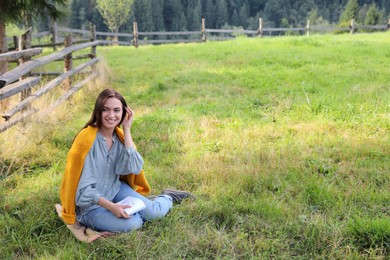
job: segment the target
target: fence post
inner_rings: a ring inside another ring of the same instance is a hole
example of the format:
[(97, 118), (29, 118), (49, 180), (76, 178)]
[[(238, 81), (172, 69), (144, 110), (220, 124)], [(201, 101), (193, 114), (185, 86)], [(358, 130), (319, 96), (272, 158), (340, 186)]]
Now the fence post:
[(202, 35), (201, 40), (205, 42), (206, 42), (207, 39), (206, 34), (206, 29), (205, 18), (202, 18), (202, 26), (201, 33)]
[(387, 25), (387, 29), (390, 30), (390, 17)]
[(13, 40), (14, 46), (15, 51), (18, 50), (19, 46), (19, 40), (17, 36), (13, 36)]
[[(90, 41), (93, 42), (96, 40), (96, 26), (92, 23), (90, 23), (90, 32), (91, 36)], [(97, 58), (96, 57), (96, 45), (91, 47), (91, 53), (90, 55), (91, 59)], [(94, 63), (91, 67), (92, 71), (96, 71), (96, 66)]]
[[(19, 51), (20, 51), (31, 48), (32, 28), (30, 27), (27, 31), (20, 36), (19, 43)], [(31, 89), (29, 88), (27, 89), (22, 91), (20, 95), (20, 100), (22, 101), (31, 95)], [(31, 59), (32, 58), (20, 58), (19, 61), (19, 65)], [(30, 73), (29, 73), (24, 76), (28, 77)], [(21, 80), (26, 77), (21, 77), (20, 80)], [(27, 110), (28, 107), (27, 107), (23, 110)]]
[(138, 29), (137, 22), (133, 22), (133, 44), (137, 49), (138, 45)]
[(53, 46), (53, 50), (56, 51), (57, 49), (56, 44), (55, 46), (57, 39), (57, 24), (55, 20), (52, 20), (51, 23), (50, 31), (52, 35), (51, 40), (51, 41), (54, 45)]
[[(92, 22), (90, 25), (90, 30), (91, 36), (90, 41), (93, 42), (96, 40), (96, 27)], [(91, 47), (91, 57), (92, 59), (96, 57), (96, 45)]]
[(306, 35), (309, 36), (310, 34), (310, 21), (308, 18), (306, 28)]
[(351, 19), (350, 30), (350, 34), (353, 34), (355, 29), (355, 20), (353, 19)]
[[(72, 53), (70, 53), (64, 57), (64, 72), (66, 72), (72, 70)], [(69, 35), (64, 39), (64, 47), (66, 48), (72, 46), (72, 37), (73, 36)], [(70, 89), (72, 84), (72, 80), (71, 77), (69, 77), (64, 81), (63, 88), (66, 89)]]
[(257, 33), (259, 37), (262, 37), (263, 31), (263, 27), (262, 18), (259, 18), (259, 25)]
[[(4, 34), (4, 38), (0, 38), (0, 53), (5, 53), (8, 51), (7, 44), (7, 40), (5, 35)], [(8, 62), (4, 61), (0, 61), (0, 75), (4, 74), (7, 70), (8, 66)], [(6, 27), (5, 22), (1, 21), (0, 22), (0, 26), (4, 32), (6, 31)]]

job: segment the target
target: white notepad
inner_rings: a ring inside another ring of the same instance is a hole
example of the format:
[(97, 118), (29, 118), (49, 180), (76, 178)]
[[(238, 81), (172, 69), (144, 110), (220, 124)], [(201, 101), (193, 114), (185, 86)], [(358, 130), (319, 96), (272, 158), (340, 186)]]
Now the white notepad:
[(142, 200), (135, 197), (134, 197), (129, 196), (124, 199), (116, 203), (118, 204), (129, 205), (132, 207), (124, 209), (125, 212), (129, 215), (135, 214), (136, 213), (146, 208), (146, 206), (144, 202)]

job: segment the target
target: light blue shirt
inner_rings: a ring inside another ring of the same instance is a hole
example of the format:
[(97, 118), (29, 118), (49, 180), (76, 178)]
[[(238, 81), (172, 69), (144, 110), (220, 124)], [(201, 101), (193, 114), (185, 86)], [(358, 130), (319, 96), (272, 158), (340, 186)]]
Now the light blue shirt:
[(144, 162), (140, 154), (133, 147), (126, 149), (123, 143), (119, 139), (115, 132), (113, 138), (113, 144), (110, 150), (108, 150), (105, 139), (102, 135), (98, 132), (95, 140), (91, 148), (86, 157), (76, 193), (76, 211), (78, 216), (82, 215), (98, 207), (97, 203), (100, 197), (103, 197), (111, 202), (118, 192), (120, 187), (119, 175), (126, 175), (130, 173), (139, 174), (142, 168)]

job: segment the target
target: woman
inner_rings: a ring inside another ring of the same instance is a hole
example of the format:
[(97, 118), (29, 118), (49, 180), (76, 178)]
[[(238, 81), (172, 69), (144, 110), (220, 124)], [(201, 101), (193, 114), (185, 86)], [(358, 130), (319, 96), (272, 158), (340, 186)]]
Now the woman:
[[(97, 231), (120, 232), (127, 232), (141, 227), (144, 222), (164, 217), (169, 211), (174, 203), (179, 203), (184, 199), (193, 199), (192, 195), (186, 191), (165, 190), (153, 200), (144, 197), (150, 193), (150, 187), (142, 170), (143, 160), (141, 156), (135, 149), (131, 134), (131, 128), (134, 117), (133, 111), (128, 107), (123, 97), (113, 89), (104, 89), (97, 98), (91, 118), (84, 127), (76, 136), (68, 153), (66, 165), (61, 187), (60, 194), (62, 205), (62, 218), (66, 224), (71, 225), (78, 222)], [(139, 198), (146, 204), (146, 208), (130, 216), (124, 210), (131, 206), (116, 204), (128, 196)], [(122, 125), (122, 129), (118, 126)]]

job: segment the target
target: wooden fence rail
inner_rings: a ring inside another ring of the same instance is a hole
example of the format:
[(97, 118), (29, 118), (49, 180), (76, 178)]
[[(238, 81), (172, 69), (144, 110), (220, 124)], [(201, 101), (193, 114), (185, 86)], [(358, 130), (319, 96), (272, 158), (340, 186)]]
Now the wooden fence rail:
[[(71, 35), (66, 36), (63, 45), (65, 46), (62, 50), (54, 52), (48, 55), (32, 59), (31, 58), (42, 53), (42, 48), (26, 48), (23, 46), (31, 46), (31, 30), (29, 30), (18, 39), (19, 50), (0, 54), (0, 61), (5, 62), (18, 62), (18, 66), (0, 76), (0, 106), (8, 111), (2, 111), (2, 116), (5, 122), (0, 124), (0, 133), (5, 131), (14, 125), (35, 113), (39, 111), (39, 109), (32, 107), (34, 101), (46, 94), (53, 91), (57, 86), (62, 86), (61, 91), (57, 92), (60, 96), (54, 103), (50, 105), (41, 112), (49, 111), (67, 99), (74, 93), (84, 85), (95, 78), (98, 74), (95, 69), (95, 64), (101, 60), (96, 57), (96, 46), (104, 44), (102, 42), (95, 39), (95, 35), (92, 29), (89, 42), (73, 45), (81, 41), (73, 41)], [(33, 70), (57, 61), (64, 61), (64, 72), (37, 72)], [(20, 101), (12, 108), (3, 105), (8, 103), (9, 99), (16, 94), (20, 94)], [(86, 49), (91, 48), (91, 53), (73, 57), (73, 53)], [(74, 68), (73, 67), (73, 59), (90, 59)], [(77, 75), (87, 75), (81, 81), (73, 84), (72, 79)], [(56, 77), (44, 83), (42, 80), (44, 76)], [(91, 71), (85, 71), (87, 67), (92, 67)], [(37, 35), (47, 35), (45, 32)], [(35, 93), (31, 92), (34, 87)]]
[[(58, 105), (69, 97), (87, 82), (99, 75), (94, 70), (96, 63), (100, 61), (96, 56), (96, 46), (101, 45), (109, 45), (113, 44), (124, 45), (132, 45), (137, 47), (141, 44), (154, 44), (196, 42), (204, 42), (208, 40), (221, 40), (230, 39), (239, 35), (246, 35), (252, 37), (261, 37), (274, 34), (283, 34), (287, 33), (304, 34), (308, 36), (313, 32), (348, 31), (352, 34), (359, 30), (390, 30), (390, 19), (386, 25), (357, 25), (352, 18), (349, 27), (342, 27), (332, 26), (328, 27), (320, 26), (311, 26), (309, 19), (305, 27), (291, 28), (265, 28), (260, 17), (257, 30), (231, 29), (216, 29), (206, 28), (206, 20), (202, 19), (201, 31), (152, 32), (139, 32), (137, 22), (133, 23), (133, 31), (129, 33), (123, 33), (97, 32), (95, 26), (91, 23), (90, 30), (72, 29), (57, 26), (55, 22), (52, 23), (50, 30), (33, 34), (30, 29), (20, 37), (7, 38), (7, 42), (12, 42), (14, 46), (8, 49), (13, 51), (0, 54), (0, 62), (18, 62), (18, 66), (0, 76), (0, 108), (3, 101), (15, 95), (20, 94), (20, 103), (7, 111), (3, 112), (2, 116), (6, 122), (0, 125), (0, 133), (39, 110), (30, 105), (37, 99), (51, 91), (57, 86), (62, 85), (66, 92), (55, 102), (51, 105), (50, 109)], [(59, 60), (64, 60), (64, 72), (38, 72), (32, 70)], [(56, 51), (58, 46), (64, 46), (63, 49), (52, 54), (31, 60), (31, 58), (42, 53), (43, 47), (51, 47)], [(41, 84), (42, 78), (48, 76), (58, 76), (41, 87), (32, 94), (31, 90)], [(78, 59), (91, 59), (73, 70), (72, 61)], [(73, 85), (72, 77), (76, 75), (87, 75), (83, 80)], [(91, 53), (74, 56), (73, 53), (91, 47)], [(41, 43), (40, 38), (50, 36), (50, 43)], [(40, 40), (37, 44), (32, 44), (31, 38)], [(92, 71), (82, 71), (88, 67), (92, 67)]]
[[(387, 24), (377, 25), (357, 25), (352, 18), (348, 27), (324, 26), (310, 25), (310, 21), (308, 20), (305, 27), (287, 28), (266, 28), (263, 23), (263, 19), (259, 18), (257, 30), (231, 29), (218, 29), (206, 28), (206, 20), (202, 19), (201, 31), (182, 31), (160, 32), (142, 32), (138, 31), (138, 26), (135, 21), (132, 32), (127, 33), (95, 32), (95, 39), (101, 40), (101, 44), (108, 45), (114, 44), (121, 45), (132, 45), (136, 47), (147, 44), (156, 44), (188, 42), (203, 42), (207, 40), (224, 40), (233, 38), (238, 35), (246, 35), (252, 37), (258, 37), (278, 35), (283, 35), (287, 33), (298, 34), (306, 34), (308, 37), (311, 33), (332, 32), (347, 32), (354, 33), (359, 30), (390, 30), (390, 18)], [(63, 38), (59, 35), (68, 34), (76, 35), (79, 39), (74, 43), (82, 43), (90, 40), (89, 35), (91, 34), (91, 30), (74, 29), (62, 27), (58, 27), (53, 22), (51, 30), (34, 34), (33, 37), (38, 38), (51, 35), (51, 43), (36, 44), (32, 47), (55, 47), (63, 45)], [(11, 38), (7, 38), (8, 43), (14, 41), (14, 46), (8, 49), (16, 49), (18, 45), (17, 40)], [(121, 40), (111, 40), (120, 36)], [(178, 36), (184, 36), (179, 39)]]

